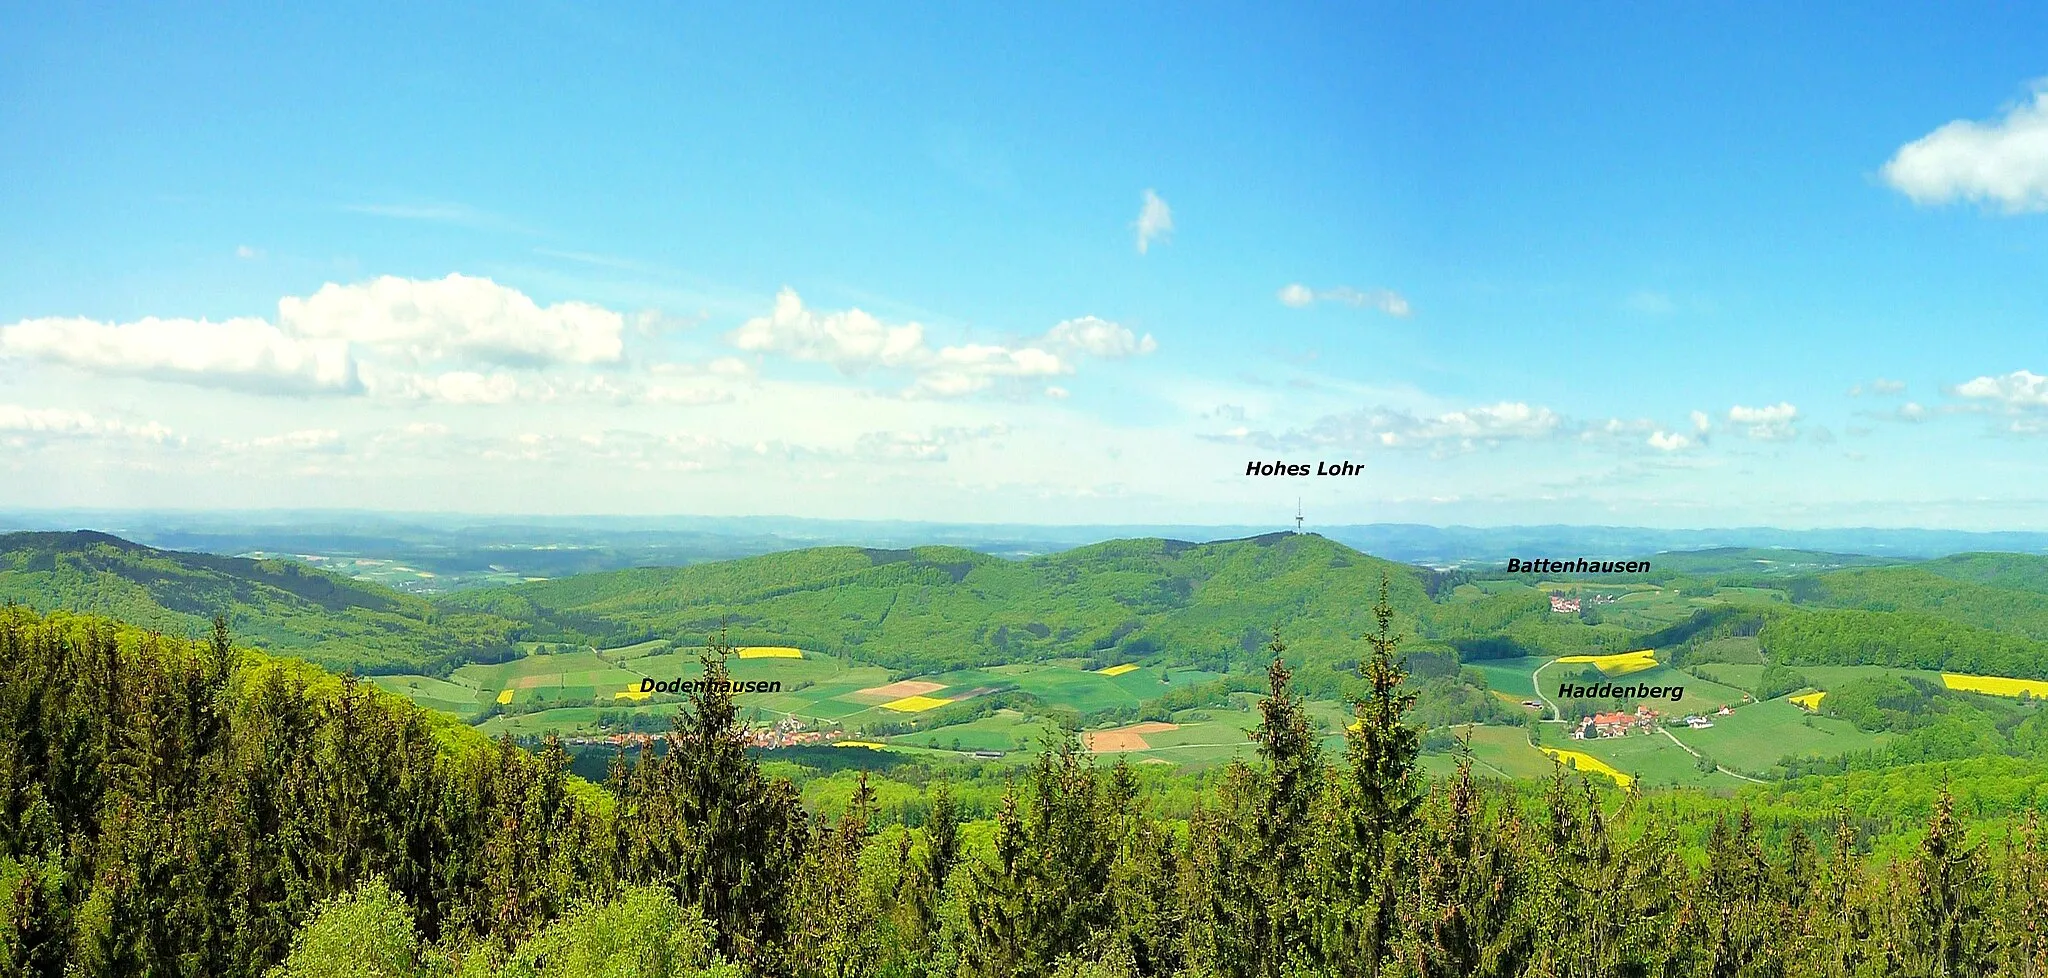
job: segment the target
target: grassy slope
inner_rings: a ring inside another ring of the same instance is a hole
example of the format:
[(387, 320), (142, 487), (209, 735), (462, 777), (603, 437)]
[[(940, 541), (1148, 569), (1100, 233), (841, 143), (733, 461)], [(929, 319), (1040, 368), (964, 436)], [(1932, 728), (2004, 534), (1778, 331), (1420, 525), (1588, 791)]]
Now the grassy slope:
[(1782, 697), (1735, 710), (1730, 716), (1712, 716), (1715, 727), (1699, 730), (1679, 729), (1672, 732), (1679, 740), (1730, 767), (1754, 775), (1763, 775), (1781, 759), (1814, 754), (1829, 756), (1880, 746), (1890, 735), (1864, 733), (1846, 721), (1811, 715)]

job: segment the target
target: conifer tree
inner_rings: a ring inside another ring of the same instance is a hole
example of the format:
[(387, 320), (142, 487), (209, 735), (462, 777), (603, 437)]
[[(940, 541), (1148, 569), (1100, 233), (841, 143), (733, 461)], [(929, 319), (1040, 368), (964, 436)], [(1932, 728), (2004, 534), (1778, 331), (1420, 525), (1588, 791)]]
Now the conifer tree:
[(725, 664), (733, 650), (722, 631), (702, 657), (703, 677), (678, 712), (664, 753), (651, 759), (644, 754), (626, 781), (615, 820), (623, 880), (667, 885), (683, 905), (696, 907), (715, 927), (721, 952), (750, 966), (765, 967), (788, 949), (788, 885), (801, 861), (808, 833), (794, 787), (785, 780), (769, 781), (749, 754)]
[(1328, 959), (1351, 973), (1376, 974), (1395, 928), (1395, 897), (1405, 852), (1391, 843), (1410, 828), (1422, 799), (1416, 768), (1421, 735), (1403, 721), (1415, 701), (1415, 693), (1404, 688), (1406, 674), (1396, 655), (1401, 639), (1393, 630), (1394, 613), (1390, 598), (1391, 578), (1383, 571), (1373, 612), (1375, 630), (1364, 637), (1372, 652), (1360, 665), (1367, 695), (1354, 708), (1355, 721), (1347, 733), (1343, 837), (1332, 862), (1333, 884), (1343, 910), (1324, 929)]
[(1990, 947), (1984, 879), (1978, 851), (1964, 837), (1964, 827), (1954, 815), (1954, 796), (1947, 785), (1943, 786), (1912, 869), (1906, 910), (1911, 937), (1918, 952), (1914, 957), (1920, 973), (1946, 978), (1989, 974), (1996, 950)]

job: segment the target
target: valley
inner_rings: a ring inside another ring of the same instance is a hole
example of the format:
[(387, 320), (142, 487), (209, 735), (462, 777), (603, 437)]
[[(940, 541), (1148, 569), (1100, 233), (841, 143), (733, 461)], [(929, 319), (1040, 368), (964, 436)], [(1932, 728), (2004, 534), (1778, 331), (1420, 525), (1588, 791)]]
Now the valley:
[[(1379, 559), (1314, 534), (1276, 533), (1228, 541), (1114, 540), (1016, 560), (951, 547), (802, 549), (679, 567), (635, 568), (484, 586), (423, 598), (378, 585), (390, 564), (370, 559), (353, 578), (293, 560), (258, 560), (154, 550), (101, 534), (0, 535), (0, 597), (40, 609), (111, 613), (173, 633), (200, 634), (209, 607), (225, 607), (233, 631), (270, 651), (365, 675), (380, 688), (476, 728), (530, 744), (557, 733), (581, 751), (605, 751), (664, 732), (702, 671), (704, 644), (720, 635), (742, 650), (727, 665), (761, 750), (850, 743), (951, 764), (1019, 765), (1060, 730), (1074, 731), (1097, 757), (1195, 773), (1251, 755), (1270, 643), (1277, 637), (1326, 753), (1341, 752), (1373, 597), (1384, 574), (1431, 770), (1448, 771), (1461, 753), (1498, 777), (1547, 778), (1559, 751), (1575, 752), (1641, 787), (1733, 789), (1808, 773), (2025, 750), (2048, 674), (2048, 595), (2041, 557), (1975, 554), (1908, 562), (1841, 554), (1752, 549), (1654, 554), (1650, 572), (1570, 575), (1438, 570)], [(1578, 737), (1596, 715), (1631, 715), (1648, 710), (1621, 735)], [(1648, 689), (1656, 696), (1563, 699), (1565, 690)]]

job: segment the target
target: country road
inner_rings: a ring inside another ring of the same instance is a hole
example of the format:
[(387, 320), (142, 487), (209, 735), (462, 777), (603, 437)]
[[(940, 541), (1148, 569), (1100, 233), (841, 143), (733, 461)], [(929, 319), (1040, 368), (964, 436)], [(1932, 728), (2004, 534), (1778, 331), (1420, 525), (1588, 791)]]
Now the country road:
[(1562, 722), (1560, 709), (1542, 693), (1543, 686), (1540, 677), (1541, 670), (1551, 664), (1555, 663), (1556, 659), (1551, 659), (1537, 666), (1532, 672), (1532, 687), (1538, 701), (1544, 704), (1549, 712), (1550, 717), (1549, 722)]
[[(1668, 728), (1658, 728), (1660, 732), (1683, 750), (1698, 759), (1704, 757), (1700, 753), (1676, 738)], [(1768, 782), (1740, 774), (1717, 764), (1716, 768), (1717, 772), (1751, 783), (1764, 784)]]

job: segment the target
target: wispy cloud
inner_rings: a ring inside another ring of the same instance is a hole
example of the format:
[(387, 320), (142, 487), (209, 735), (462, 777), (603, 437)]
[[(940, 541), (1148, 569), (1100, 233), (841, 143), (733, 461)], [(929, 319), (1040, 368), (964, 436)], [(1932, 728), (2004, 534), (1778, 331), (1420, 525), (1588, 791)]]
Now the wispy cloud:
[(1150, 247), (1155, 240), (1164, 241), (1170, 240), (1174, 227), (1173, 215), (1170, 206), (1152, 188), (1144, 190), (1140, 213), (1134, 223), (1136, 234), (1136, 248), (1141, 255), (1148, 253)]
[(343, 205), (342, 209), (354, 213), (401, 220), (443, 223), (483, 230), (501, 231), (528, 234), (534, 233), (531, 229), (504, 216), (465, 204), (446, 202), (424, 202), (420, 203), (364, 203)]
[(1371, 307), (1391, 316), (1406, 317), (1412, 312), (1409, 302), (1400, 294), (1388, 289), (1360, 290), (1347, 285), (1341, 285), (1321, 290), (1313, 289), (1301, 283), (1289, 283), (1278, 291), (1276, 296), (1281, 303), (1291, 308), (1305, 308), (1319, 301), (1334, 302), (1358, 308)]

